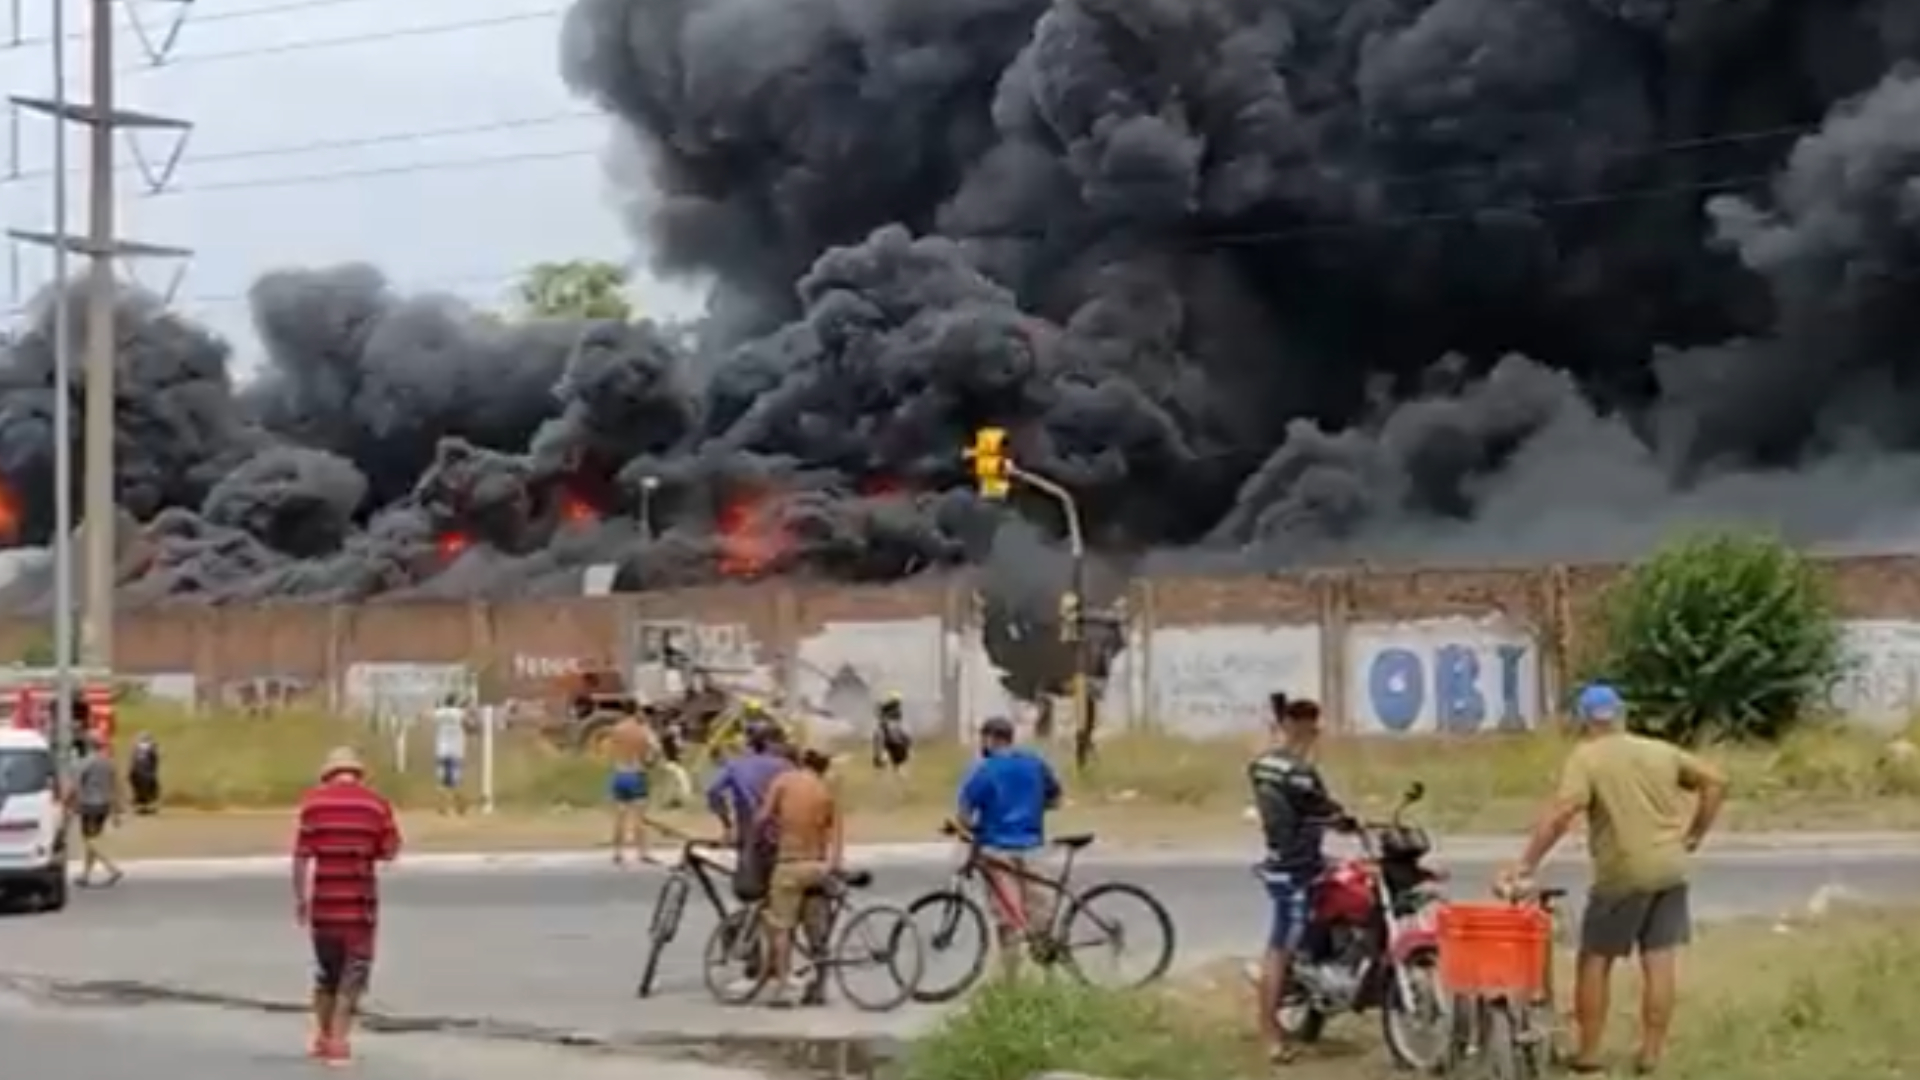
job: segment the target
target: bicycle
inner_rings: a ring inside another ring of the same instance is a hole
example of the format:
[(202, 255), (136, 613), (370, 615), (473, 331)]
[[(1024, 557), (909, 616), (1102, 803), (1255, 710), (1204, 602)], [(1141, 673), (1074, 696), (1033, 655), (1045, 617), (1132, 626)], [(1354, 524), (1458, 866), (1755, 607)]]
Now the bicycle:
[[(806, 903), (828, 905), (819, 922), (819, 940), (803, 926), (794, 933), (795, 976), (805, 975), (809, 985), (802, 1003), (815, 1004), (824, 1000), (824, 982), (830, 973), (842, 996), (864, 1012), (890, 1012), (913, 999), (925, 969), (925, 947), (906, 909), (885, 902), (853, 907), (852, 895), (871, 886), (873, 875), (864, 871), (835, 871), (823, 886), (809, 892)], [(756, 998), (772, 979), (771, 965), (765, 962), (765, 938), (760, 932), (768, 902), (762, 898), (730, 912), (710, 934), (703, 956), (703, 974), (708, 990), (722, 1005), (744, 1005)], [(854, 989), (849, 973), (868, 967), (885, 969), (890, 985), (881, 995), (868, 998)]]
[(1452, 996), (1453, 1018), (1443, 1071), (1451, 1073), (1470, 1060), (1481, 1061), (1491, 1080), (1537, 1080), (1557, 1061), (1553, 1004), (1554, 946), (1559, 904), (1568, 890), (1517, 883), (1497, 888), (1498, 903), (1445, 905), (1439, 915), (1441, 981)]
[[(1141, 987), (1167, 974), (1176, 949), (1174, 923), (1163, 903), (1144, 888), (1125, 882), (1103, 882), (1077, 892), (1071, 887), (1075, 857), (1096, 841), (1093, 833), (1056, 836), (1051, 845), (1067, 854), (1059, 873), (1050, 875), (990, 860), (967, 830), (949, 821), (941, 834), (967, 842), (967, 853), (949, 883), (912, 901), (905, 909), (917, 926), (921, 913), (934, 913), (937, 929), (924, 940), (934, 954), (950, 950), (963, 926), (977, 934), (979, 942), (962, 976), (950, 985), (920, 985), (913, 996), (920, 1003), (944, 1003), (963, 995), (983, 977), (991, 947), (987, 914), (981, 903), (969, 894), (968, 884), (977, 880), (1006, 922), (1017, 927), (1034, 962), (1043, 967), (1059, 965), (1084, 984), (1095, 981), (1076, 955), (1077, 929), (1084, 921), (1099, 938), (1081, 945), (1109, 946), (1116, 957), (1126, 948), (1126, 936), (1120, 920), (1102, 916), (1095, 908), (1111, 902), (1132, 902), (1146, 909), (1149, 921), (1161, 932), (1163, 943), (1146, 975), (1119, 985), (1123, 988)], [(997, 873), (1010, 876), (1023, 885), (1033, 885), (1052, 895), (1052, 914), (1044, 926), (1030, 926), (1021, 905), (1008, 892)]]
[[(683, 836), (680, 860), (670, 870), (657, 895), (649, 927), (649, 949), (635, 997), (646, 998), (652, 994), (659, 964), (665, 948), (677, 935), (692, 888), (697, 884), (718, 921), (726, 922), (737, 905), (728, 902), (714, 875), (731, 875), (732, 867), (707, 853), (728, 850), (725, 844), (715, 841)], [(650, 822), (648, 828), (658, 827)]]

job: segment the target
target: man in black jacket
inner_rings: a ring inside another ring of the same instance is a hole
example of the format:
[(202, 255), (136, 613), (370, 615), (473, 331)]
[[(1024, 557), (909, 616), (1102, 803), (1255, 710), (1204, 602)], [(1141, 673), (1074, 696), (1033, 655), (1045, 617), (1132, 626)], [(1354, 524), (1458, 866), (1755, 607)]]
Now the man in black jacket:
[(1311, 919), (1311, 889), (1326, 867), (1323, 844), (1328, 828), (1350, 828), (1348, 813), (1330, 794), (1311, 757), (1320, 732), (1321, 708), (1311, 700), (1290, 700), (1283, 692), (1270, 695), (1272, 742), (1247, 768), (1254, 801), (1263, 832), (1266, 852), (1258, 871), (1269, 896), (1272, 912), (1259, 993), (1259, 1027), (1275, 1064), (1292, 1060), (1293, 1051), (1279, 1025), (1278, 1014), (1290, 967)]

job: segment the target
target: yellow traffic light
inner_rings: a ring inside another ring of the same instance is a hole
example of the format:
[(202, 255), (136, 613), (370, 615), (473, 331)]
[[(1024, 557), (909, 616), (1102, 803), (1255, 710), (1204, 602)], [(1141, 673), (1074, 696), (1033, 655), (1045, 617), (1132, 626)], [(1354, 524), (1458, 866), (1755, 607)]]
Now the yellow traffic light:
[(973, 470), (982, 497), (995, 500), (1004, 499), (1010, 490), (1010, 463), (1005, 450), (1006, 432), (1001, 427), (980, 428), (976, 433), (973, 444), (967, 453), (973, 464)]

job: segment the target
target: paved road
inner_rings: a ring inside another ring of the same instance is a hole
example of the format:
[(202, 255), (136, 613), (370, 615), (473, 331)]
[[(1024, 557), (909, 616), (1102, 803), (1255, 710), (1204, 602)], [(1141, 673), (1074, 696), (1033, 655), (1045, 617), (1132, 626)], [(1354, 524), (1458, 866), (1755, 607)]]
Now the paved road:
[[(701, 987), (698, 955), (711, 921), (692, 913), (666, 959), (658, 997), (636, 1002), (632, 993), (658, 873), (603, 868), (399, 876), (388, 883), (381, 960), (373, 995), (375, 1007), (403, 1017), (482, 1020), (638, 1040), (744, 1033), (908, 1034), (931, 1018), (911, 1010), (878, 1018), (840, 1007), (820, 1011), (721, 1010), (709, 1004)], [(256, 1000), (296, 1001), (307, 970), (302, 936), (290, 919), (287, 883), (273, 879), (143, 881), (132, 877), (116, 891), (79, 894), (73, 907), (59, 916), (0, 918), (0, 972), (73, 980), (130, 980)], [(1703, 861), (1697, 877), (1697, 903), (1702, 916), (1771, 915), (1799, 908), (1822, 885), (1839, 884), (1870, 896), (1910, 896), (1920, 889), (1920, 853), (1841, 856), (1808, 852), (1748, 853)], [(1224, 865), (1138, 865), (1104, 868), (1095, 863), (1081, 880), (1123, 876), (1157, 892), (1176, 915), (1183, 961), (1249, 953), (1263, 919), (1259, 895), (1244, 868)], [(899, 867), (881, 871), (875, 892), (896, 899), (909, 898), (941, 881), (942, 867)], [(1452, 862), (1462, 890), (1477, 890), (1494, 869), (1484, 857)]]
[[(297, 1018), (173, 1007), (144, 1008), (50, 1007), (0, 993), (0, 1047), (4, 1047), (7, 1076), (41, 1080), (154, 1080), (168, 1076), (201, 1080), (309, 1080), (320, 1073), (302, 1054), (303, 1021)], [(636, 1062), (535, 1045), (482, 1043), (436, 1035), (365, 1036), (353, 1075), (358, 1080), (521, 1080), (529, 1075), (551, 1080), (631, 1080)], [(647, 1060), (643, 1066), (653, 1080), (759, 1080), (753, 1072), (667, 1060)]]

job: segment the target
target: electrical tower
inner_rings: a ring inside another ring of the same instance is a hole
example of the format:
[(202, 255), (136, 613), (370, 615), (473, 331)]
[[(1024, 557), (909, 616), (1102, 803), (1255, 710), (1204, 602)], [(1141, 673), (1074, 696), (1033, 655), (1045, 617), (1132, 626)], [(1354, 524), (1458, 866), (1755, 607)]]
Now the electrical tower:
[[(81, 627), (81, 654), (86, 666), (111, 671), (113, 662), (114, 591), (119, 561), (114, 474), (117, 267), (121, 261), (168, 260), (176, 267), (163, 293), (169, 300), (179, 285), (190, 249), (124, 239), (117, 227), (116, 142), (122, 135), (150, 193), (159, 193), (172, 181), (193, 126), (187, 120), (119, 107), (114, 22), (115, 6), (122, 8), (149, 63), (160, 67), (168, 59), (191, 9), (192, 0), (88, 0), (89, 100), (71, 101), (65, 85), (66, 0), (46, 0), (55, 9), (49, 47), (55, 54), (53, 92), (47, 96), (18, 95), (11, 98), (11, 179), (23, 178), (20, 128), (25, 113), (85, 129), (88, 136), (88, 225), (84, 235), (74, 233), (65, 219), (67, 173), (64, 151), (57, 154), (50, 181), (57, 190), (52, 204), (61, 210), (43, 229), (9, 229), (12, 250), (24, 244), (54, 251), (54, 286), (65, 289), (66, 256), (79, 255), (89, 259), (82, 340), (85, 396), (83, 490), (85, 614)], [(138, 139), (144, 133), (171, 136), (174, 146), (157, 163)], [(24, 46), (24, 0), (11, 0), (14, 49)], [(142, 7), (165, 6), (170, 16), (156, 32), (142, 16)], [(71, 522), (60, 522), (55, 545), (71, 543)], [(17, 254), (10, 259), (15, 271), (15, 307), (20, 303)], [(56, 366), (69, 358), (56, 355)]]

